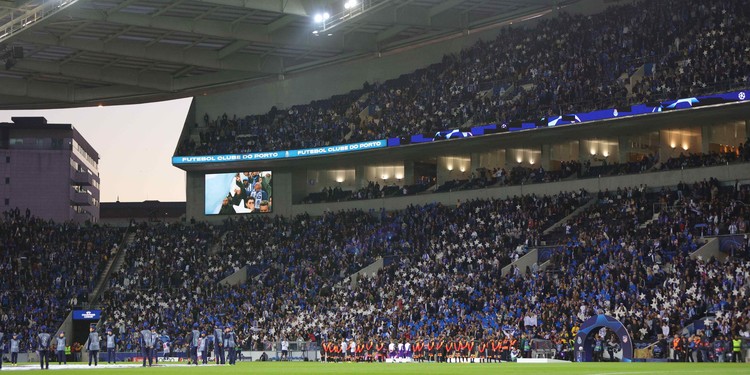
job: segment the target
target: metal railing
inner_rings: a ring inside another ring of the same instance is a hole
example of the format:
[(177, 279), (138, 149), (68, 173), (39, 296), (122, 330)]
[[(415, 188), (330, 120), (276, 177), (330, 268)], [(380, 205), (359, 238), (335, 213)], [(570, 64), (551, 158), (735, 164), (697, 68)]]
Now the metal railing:
[(44, 20), (52, 16), (65, 9), (79, 0), (45, 0), (40, 3), (33, 4), (32, 7), (26, 8), (22, 7), (11, 10), (8, 15), (0, 19), (5, 22), (0, 26), (0, 43), (8, 39), (21, 32), (30, 28)]

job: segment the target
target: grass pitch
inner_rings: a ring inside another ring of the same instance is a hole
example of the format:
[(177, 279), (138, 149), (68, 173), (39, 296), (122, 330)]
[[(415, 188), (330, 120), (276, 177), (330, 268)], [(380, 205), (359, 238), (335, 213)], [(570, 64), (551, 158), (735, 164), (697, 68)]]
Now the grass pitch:
[[(750, 364), (714, 363), (576, 363), (554, 364), (518, 364), (512, 363), (494, 364), (449, 364), (417, 363), (395, 364), (290, 362), (281, 363), (275, 362), (244, 362), (234, 366), (204, 366), (168, 365), (150, 368), (135, 367), (121, 368), (62, 368), (58, 366), (50, 366), (55, 372), (98, 375), (127, 375), (142, 374), (169, 375), (270, 374), (299, 374), (310, 375), (323, 374), (327, 375), (386, 374), (470, 375), (477, 374), (561, 374), (605, 375), (686, 374), (715, 374), (719, 375), (750, 374)], [(4, 366), (2, 371), (11, 373), (23, 369)], [(22, 373), (32, 370), (38, 372), (38, 366), (24, 366)]]

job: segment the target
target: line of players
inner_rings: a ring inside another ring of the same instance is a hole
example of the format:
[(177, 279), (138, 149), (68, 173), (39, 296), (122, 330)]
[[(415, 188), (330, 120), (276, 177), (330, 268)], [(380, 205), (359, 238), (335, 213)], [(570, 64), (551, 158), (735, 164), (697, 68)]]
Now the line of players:
[(218, 323), (214, 325), (213, 335), (207, 335), (206, 331), (199, 331), (200, 327), (198, 323), (194, 323), (193, 328), (187, 336), (187, 340), (189, 344), (189, 364), (199, 365), (199, 356), (202, 360), (202, 364), (208, 364), (208, 359), (212, 346), (216, 365), (225, 365), (223, 364), (235, 365), (237, 358), (237, 350), (240, 340), (233, 330), (233, 326), (229, 324), (225, 327)]
[[(236, 348), (239, 341), (231, 326), (224, 327), (220, 324), (216, 324), (212, 335), (208, 336), (205, 331), (198, 331), (199, 325), (195, 323), (192, 330), (188, 335), (187, 340), (189, 344), (188, 363), (198, 365), (200, 357), (203, 364), (207, 364), (210, 350), (213, 345), (215, 360), (217, 365), (223, 365), (227, 363), (233, 366), (236, 362)], [(149, 324), (145, 322), (142, 329), (139, 333), (139, 343), (143, 360), (142, 367), (158, 365), (158, 357), (157, 353), (158, 347), (162, 347), (164, 359), (168, 357), (171, 351), (171, 344), (166, 335), (159, 335), (155, 326), (149, 328)], [(106, 337), (107, 363), (116, 363), (115, 354), (115, 346), (116, 342), (112, 330), (108, 328)], [(98, 335), (92, 325), (89, 339), (90, 365), (92, 357), (96, 366), (98, 359)]]
[[(54, 361), (53, 354), (56, 354), (56, 358), (59, 364), (67, 364), (65, 349), (67, 345), (67, 339), (63, 331), (58, 333), (58, 337), (54, 338), (47, 330), (47, 326), (41, 326), (38, 333), (35, 338), (34, 343), (40, 364), (41, 370), (49, 369), (49, 361)], [(98, 363), (98, 355), (100, 348), (99, 336), (93, 325), (90, 329), (89, 339), (87, 341), (86, 349), (89, 353), (89, 366), (91, 366), (93, 359), (95, 367)], [(11, 362), (13, 365), (17, 365), (20, 338), (18, 334), (14, 333), (10, 342)], [(107, 337), (108, 343), (112, 342), (112, 348), (114, 348), (114, 336), (110, 330)], [(0, 331), (0, 349), (3, 349), (3, 335)], [(2, 367), (2, 358), (0, 358), (0, 370)], [(2, 354), (2, 350), (0, 350), (0, 355)]]
[(434, 362), (502, 362), (514, 361), (522, 354), (529, 356), (531, 348), (527, 340), (522, 344), (513, 337), (502, 339), (478, 340), (466, 337), (461, 337), (453, 339), (442, 336), (436, 339), (416, 339), (413, 345), (408, 341), (386, 343), (382, 341), (357, 342), (353, 340), (343, 340), (339, 343), (332, 341), (323, 341), (320, 350), (323, 362), (340, 362), (344, 361), (361, 362), (384, 362), (388, 360), (400, 360), (409, 359), (419, 362), (429, 361)]
[[(198, 331), (199, 326), (196, 322), (188, 336), (189, 348), (189, 364), (199, 365), (198, 357), (202, 357), (202, 363), (206, 365), (210, 349), (212, 345), (216, 364), (227, 364), (234, 365), (236, 361), (236, 349), (239, 341), (231, 326), (224, 327), (220, 324), (216, 324), (212, 335), (208, 338), (205, 331)], [(158, 364), (157, 349), (160, 341), (165, 358), (169, 356), (171, 344), (160, 335), (154, 326), (149, 327), (148, 323), (144, 323), (143, 328), (139, 333), (139, 343), (143, 359), (143, 368), (147, 365), (151, 367), (154, 363)], [(56, 346), (57, 350), (53, 350), (53, 336), (47, 332), (46, 326), (41, 326), (35, 342), (41, 369), (49, 369), (49, 363), (53, 358), (53, 352), (56, 352), (58, 361), (66, 363), (64, 349), (66, 345), (66, 339), (62, 331), (56, 339)], [(98, 366), (99, 356), (101, 345), (100, 338), (95, 326), (91, 325), (85, 350), (89, 353), (89, 365)], [(107, 363), (116, 363), (115, 349), (116, 345), (116, 338), (111, 328), (107, 328), (107, 333), (104, 338), (107, 357)], [(11, 340), (11, 363), (16, 365), (20, 340), (17, 334), (13, 334)], [(3, 333), (0, 331), (0, 349), (3, 348)], [(0, 358), (0, 369), (2, 369), (2, 358)]]

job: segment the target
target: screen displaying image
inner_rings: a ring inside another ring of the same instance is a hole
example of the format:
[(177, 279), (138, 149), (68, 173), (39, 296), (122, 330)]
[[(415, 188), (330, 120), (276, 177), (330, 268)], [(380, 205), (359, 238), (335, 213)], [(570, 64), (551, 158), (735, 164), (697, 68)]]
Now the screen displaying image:
[(205, 174), (205, 215), (228, 215), (272, 212), (272, 171), (252, 171), (244, 172), (213, 174)]

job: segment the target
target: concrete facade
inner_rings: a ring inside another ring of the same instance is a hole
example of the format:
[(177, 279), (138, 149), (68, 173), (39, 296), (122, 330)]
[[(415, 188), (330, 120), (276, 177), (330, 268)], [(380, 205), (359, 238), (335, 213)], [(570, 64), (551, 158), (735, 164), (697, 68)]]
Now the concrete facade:
[(48, 124), (44, 118), (14, 118), (12, 123), (0, 123), (0, 185), (0, 212), (17, 208), (23, 211), (30, 210), (33, 215), (45, 219), (51, 219), (57, 222), (71, 221), (80, 222), (99, 222), (99, 187), (98, 154), (70, 124)]

